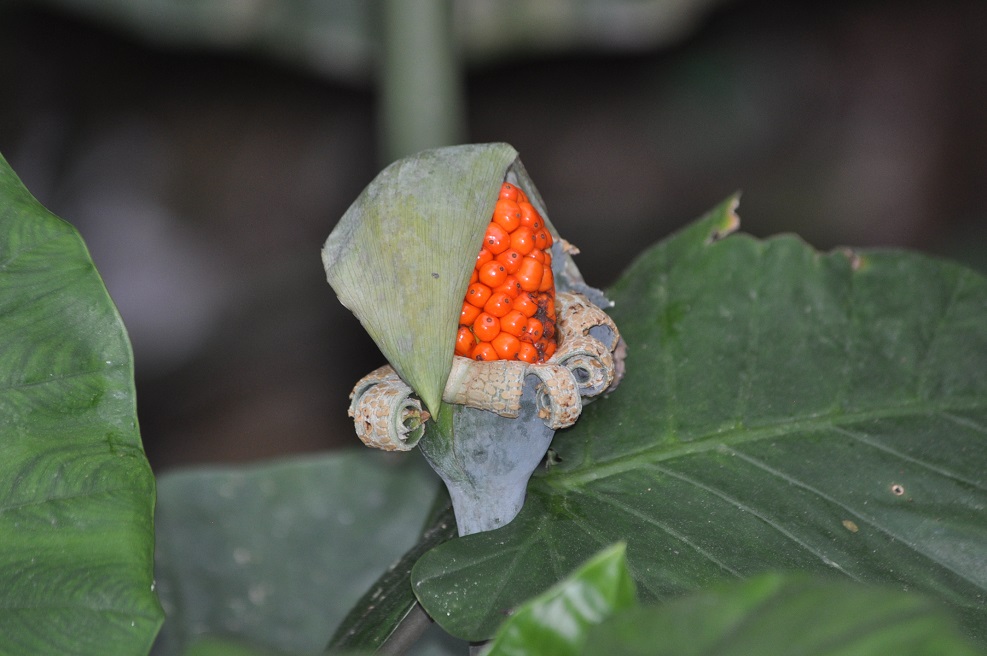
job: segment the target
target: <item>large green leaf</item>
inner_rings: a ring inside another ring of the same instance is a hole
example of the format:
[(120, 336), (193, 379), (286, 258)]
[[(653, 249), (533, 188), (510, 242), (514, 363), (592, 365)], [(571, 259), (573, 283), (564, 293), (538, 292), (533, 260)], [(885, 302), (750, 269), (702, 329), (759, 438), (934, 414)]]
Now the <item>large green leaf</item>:
[(132, 352), (121, 321), (76, 230), (45, 210), (28, 192), (0, 156), (0, 552), (0, 654), (135, 654), (147, 651), (164, 617), (152, 588), (154, 480), (143, 452), (136, 420)]
[(836, 572), (853, 579), (921, 590), (959, 607), (969, 630), (983, 641), (987, 633), (987, 280), (963, 267), (913, 254), (881, 252), (819, 254), (790, 235), (762, 242), (740, 234), (717, 240), (732, 220), (728, 202), (703, 219), (642, 255), (610, 292), (616, 304), (612, 313), (629, 346), (626, 379), (611, 396), (588, 407), (576, 426), (557, 435), (552, 446), (563, 461), (531, 482), (523, 512), (504, 529), (451, 541), (426, 554), (413, 571), (416, 593), (430, 614), (453, 634), (474, 640), (488, 638), (506, 611), (546, 588), (606, 543), (626, 539), (631, 569), (644, 599), (665, 600), (723, 578), (744, 577), (775, 568)]
[[(165, 473), (159, 480), (157, 563), (158, 586), (168, 617), (156, 648), (162, 656), (181, 653), (203, 636), (228, 636), (259, 648), (295, 653), (319, 653), (350, 607), (401, 554), (415, 543), (437, 490), (437, 479), (418, 456), (384, 454), (362, 448), (322, 455), (299, 457), (271, 463), (231, 467), (200, 467)], [(380, 619), (397, 624), (401, 614)]]
[(584, 653), (625, 656), (789, 656), (793, 654), (814, 654), (830, 656), (973, 656), (980, 653), (960, 636), (952, 619), (939, 605), (916, 595), (859, 585), (848, 581), (833, 581), (777, 574), (768, 574), (685, 597), (662, 607), (634, 608), (590, 628)]

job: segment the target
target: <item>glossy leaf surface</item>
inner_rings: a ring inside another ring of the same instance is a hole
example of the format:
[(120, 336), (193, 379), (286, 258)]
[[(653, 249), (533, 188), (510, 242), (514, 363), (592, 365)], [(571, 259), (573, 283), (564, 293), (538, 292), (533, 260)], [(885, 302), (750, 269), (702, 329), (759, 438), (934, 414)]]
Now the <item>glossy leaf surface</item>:
[(229, 636), (254, 648), (296, 653), (320, 653), (345, 614), (382, 573), (416, 542), (439, 485), (437, 480), (418, 455), (390, 455), (359, 448), (351, 450), (248, 466), (192, 468), (163, 474), (159, 480), (157, 571), (159, 590), (168, 615), (157, 649), (161, 655), (178, 654), (204, 636)]
[(604, 550), (548, 591), (525, 603), (500, 627), (485, 656), (508, 656), (518, 654), (536, 654), (564, 656), (581, 654), (590, 627), (598, 624), (616, 612), (636, 606), (635, 587), (626, 566), (625, 545), (618, 544)]
[(152, 587), (154, 480), (144, 455), (137, 425), (132, 355), (126, 332), (77, 231), (44, 209), (28, 192), (0, 156), (0, 654), (70, 654), (146, 653), (164, 617)]
[(952, 618), (937, 604), (919, 596), (840, 581), (770, 574), (695, 594), (661, 607), (643, 607), (619, 614), (590, 629), (584, 653), (617, 656), (789, 656), (793, 654), (823, 654), (830, 656), (972, 656), (981, 653), (960, 635)]
[(722, 579), (748, 577), (772, 568), (837, 573), (852, 579), (920, 591), (953, 604), (971, 635), (987, 638), (987, 280), (963, 267), (913, 254), (894, 252), (818, 253), (792, 236), (760, 241), (739, 234), (718, 240), (732, 222), (729, 202), (698, 222), (643, 254), (609, 293), (616, 303), (612, 313), (629, 347), (626, 379), (612, 395), (589, 406), (577, 425), (556, 435), (552, 446), (562, 461), (531, 481), (523, 512), (504, 529), (451, 541), (426, 554), (413, 571), (416, 592), (428, 611), (452, 633), (473, 640), (491, 637), (504, 612), (545, 589), (602, 546), (626, 539), (631, 570), (644, 600), (667, 600)]

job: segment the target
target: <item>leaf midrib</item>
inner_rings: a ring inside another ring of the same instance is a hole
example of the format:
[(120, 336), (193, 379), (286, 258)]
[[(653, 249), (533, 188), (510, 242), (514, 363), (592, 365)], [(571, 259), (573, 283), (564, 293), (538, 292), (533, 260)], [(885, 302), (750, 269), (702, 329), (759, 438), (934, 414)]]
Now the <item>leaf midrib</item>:
[(980, 398), (954, 399), (948, 403), (914, 402), (885, 408), (851, 412), (830, 413), (795, 419), (787, 418), (782, 422), (754, 427), (738, 426), (704, 434), (694, 440), (671, 446), (664, 444), (654, 445), (626, 453), (611, 459), (594, 461), (586, 465), (565, 471), (554, 470), (549, 474), (532, 481), (562, 491), (577, 490), (591, 483), (638, 469), (643, 466), (718, 449), (756, 441), (799, 435), (808, 432), (835, 428), (875, 420), (902, 418), (983, 409), (987, 408), (987, 400)]

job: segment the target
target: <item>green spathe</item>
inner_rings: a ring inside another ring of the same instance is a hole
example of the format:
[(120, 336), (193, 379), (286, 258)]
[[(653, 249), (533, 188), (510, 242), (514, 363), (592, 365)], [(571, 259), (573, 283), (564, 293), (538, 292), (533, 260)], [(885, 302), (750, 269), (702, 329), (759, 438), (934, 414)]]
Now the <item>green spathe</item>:
[(506, 143), (450, 147), (427, 151), (396, 162), (384, 169), (353, 203), (325, 243), (322, 255), (328, 280), (342, 303), (356, 315), (394, 369), (419, 395), (433, 414), (438, 412), (443, 389), (450, 370), (460, 309), (476, 256), (499, 193), (499, 186), (518, 153)]

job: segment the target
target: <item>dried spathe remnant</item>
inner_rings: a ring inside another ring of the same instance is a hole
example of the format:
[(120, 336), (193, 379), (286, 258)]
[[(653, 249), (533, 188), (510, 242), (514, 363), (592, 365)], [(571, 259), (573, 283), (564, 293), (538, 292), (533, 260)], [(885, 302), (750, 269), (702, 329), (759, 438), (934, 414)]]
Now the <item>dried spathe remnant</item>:
[[(444, 402), (492, 412), (504, 417), (518, 417), (521, 409), (523, 387), (527, 376), (536, 376), (540, 381), (535, 391), (539, 418), (555, 430), (573, 425), (581, 412), (582, 405), (591, 399), (613, 389), (619, 381), (616, 352), (620, 343), (619, 332), (608, 315), (579, 294), (559, 293), (558, 334), (559, 349), (545, 364), (533, 364), (522, 361), (499, 360), (487, 362), (456, 356), (442, 397)], [(399, 434), (401, 424), (395, 414), (421, 412), (421, 407), (408, 386), (404, 385), (390, 367), (385, 366), (368, 375), (354, 388), (351, 414), (357, 423), (358, 436), (369, 446), (402, 450), (410, 442)], [(406, 395), (406, 405), (402, 406), (399, 399), (401, 392)], [(386, 387), (378, 388), (381, 381), (387, 382)]]
[(412, 389), (403, 381), (390, 366), (384, 366), (367, 375), (358, 382), (350, 396), (351, 402), (348, 413), (354, 420), (357, 436), (368, 446), (389, 451), (406, 451), (415, 447), (424, 433), (424, 425), (430, 415), (422, 409), (421, 401), (414, 397)]

